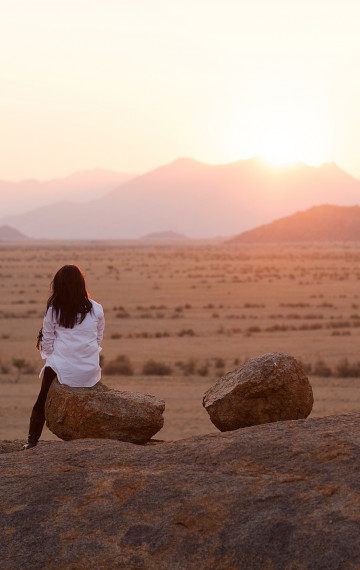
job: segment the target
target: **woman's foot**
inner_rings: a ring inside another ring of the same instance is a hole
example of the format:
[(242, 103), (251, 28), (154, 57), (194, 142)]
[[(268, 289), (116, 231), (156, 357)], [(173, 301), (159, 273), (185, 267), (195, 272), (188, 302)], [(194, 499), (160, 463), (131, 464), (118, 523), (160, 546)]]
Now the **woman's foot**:
[(35, 447), (38, 443), (38, 441), (28, 441), (25, 445), (24, 444), (22, 449), (25, 450)]
[(26, 450), (36, 446), (37, 445), (42, 432), (43, 427), (45, 422), (45, 415), (43, 411), (39, 412), (34, 407), (31, 414), (30, 421), (29, 431), (27, 443), (23, 447), (24, 450)]

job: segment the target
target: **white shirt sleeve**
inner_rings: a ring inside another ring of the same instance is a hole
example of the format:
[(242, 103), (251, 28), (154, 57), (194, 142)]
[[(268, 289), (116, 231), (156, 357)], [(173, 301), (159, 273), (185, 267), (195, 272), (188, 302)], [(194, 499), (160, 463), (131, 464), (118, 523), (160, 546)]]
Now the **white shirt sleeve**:
[(103, 337), (103, 333), (105, 324), (104, 313), (102, 308), (101, 307), (101, 312), (99, 313), (97, 325), (97, 340), (99, 347)]
[(51, 307), (47, 311), (44, 318), (42, 331), (43, 335), (40, 353), (43, 359), (52, 354), (54, 348), (55, 330), (55, 323), (53, 317), (53, 311)]

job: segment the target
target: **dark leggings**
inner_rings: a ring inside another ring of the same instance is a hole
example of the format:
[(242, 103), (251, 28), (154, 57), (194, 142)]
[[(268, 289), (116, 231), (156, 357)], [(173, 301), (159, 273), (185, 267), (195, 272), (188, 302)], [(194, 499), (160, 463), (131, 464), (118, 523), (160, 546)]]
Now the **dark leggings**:
[(56, 375), (55, 371), (50, 367), (45, 367), (42, 382), (41, 388), (37, 399), (35, 404), (33, 408), (39, 415), (43, 415), (45, 412), (45, 405), (48, 392), (53, 381)]

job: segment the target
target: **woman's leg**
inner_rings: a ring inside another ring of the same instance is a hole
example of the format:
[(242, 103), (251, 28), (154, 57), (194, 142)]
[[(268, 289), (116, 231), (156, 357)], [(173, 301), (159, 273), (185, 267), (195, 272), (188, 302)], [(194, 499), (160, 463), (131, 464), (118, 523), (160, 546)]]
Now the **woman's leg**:
[(45, 421), (45, 406), (47, 395), (53, 380), (55, 378), (56, 374), (51, 367), (46, 367), (44, 373), (42, 381), (41, 389), (31, 414), (30, 421), (28, 440), (27, 444), (23, 447), (26, 449), (36, 446), (41, 435)]

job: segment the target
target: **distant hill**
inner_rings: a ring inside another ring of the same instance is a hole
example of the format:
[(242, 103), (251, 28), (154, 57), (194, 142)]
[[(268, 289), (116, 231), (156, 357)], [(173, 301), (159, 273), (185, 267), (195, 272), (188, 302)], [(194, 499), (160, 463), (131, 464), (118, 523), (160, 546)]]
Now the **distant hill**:
[(232, 243), (260, 243), (283, 242), (331, 242), (360, 241), (360, 206), (345, 207), (330, 205), (323, 205), (321, 206), (316, 206), (305, 211), (298, 212), (292, 215), (261, 226), (252, 230), (244, 232), (230, 240)]
[(12, 182), (0, 180), (0, 216), (17, 215), (47, 204), (52, 204), (64, 200), (70, 200), (76, 202), (80, 202), (89, 201), (100, 197), (122, 184), (135, 177), (133, 175), (99, 169), (94, 169), (86, 171), (77, 172), (66, 177), (42, 181), (36, 180), (25, 180), (17, 182)]
[(10, 225), (35, 238), (137, 239), (144, 235), (161, 232), (163, 228), (176, 228), (177, 232), (192, 238), (212, 238), (217, 235), (229, 237), (300, 210), (327, 203), (343, 206), (352, 206), (360, 203), (360, 181), (347, 174), (333, 163), (312, 167), (300, 163), (283, 170), (272, 169), (259, 159), (244, 160), (229, 164), (209, 165), (191, 159), (183, 158), (139, 176), (123, 184), (100, 198), (80, 204), (63, 201), (51, 206), (44, 206), (21, 215), (2, 217), (0, 223)]
[(9, 226), (3, 225), (4, 226), (0, 226), (0, 241), (19, 241), (26, 240), (30, 239), (30, 238), (19, 231)]
[(157, 232), (151, 233), (146, 235), (141, 239), (148, 240), (172, 240), (183, 239), (187, 239), (185, 235), (174, 232), (170, 230), (169, 231)]

